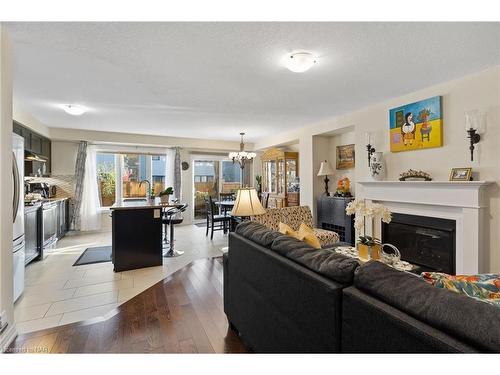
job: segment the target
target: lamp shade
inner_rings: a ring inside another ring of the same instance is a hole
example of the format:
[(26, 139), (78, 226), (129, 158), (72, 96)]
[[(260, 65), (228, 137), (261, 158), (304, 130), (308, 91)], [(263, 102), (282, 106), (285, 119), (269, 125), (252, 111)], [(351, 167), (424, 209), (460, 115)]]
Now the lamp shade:
[(320, 170), (319, 171), (317, 175), (318, 176), (325, 176), (334, 174), (333, 170), (328, 161), (324, 160), (326, 161), (321, 162)]
[(252, 216), (264, 214), (266, 212), (262, 205), (254, 188), (242, 188), (238, 190), (236, 199), (234, 207), (232, 210), (232, 216)]

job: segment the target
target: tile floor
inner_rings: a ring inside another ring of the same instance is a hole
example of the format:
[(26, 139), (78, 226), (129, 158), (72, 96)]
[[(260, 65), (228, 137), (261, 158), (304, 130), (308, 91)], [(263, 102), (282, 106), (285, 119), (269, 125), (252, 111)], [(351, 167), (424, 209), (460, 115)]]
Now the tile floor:
[(112, 269), (112, 263), (101, 263), (74, 267), (73, 264), (86, 248), (111, 244), (111, 233), (107, 224), (107, 230), (97, 233), (70, 233), (59, 241), (56, 250), (50, 254), (42, 261), (32, 263), (26, 268), (25, 291), (15, 305), (15, 316), (16, 324), (19, 334), (102, 316), (119, 305), (196, 259), (222, 255), (221, 248), (227, 245), (227, 236), (217, 231), (212, 242), (205, 234), (205, 229), (192, 225), (179, 226), (176, 230), (176, 249), (185, 251), (184, 255), (174, 258), (164, 258), (163, 266), (146, 268), (116, 273)]

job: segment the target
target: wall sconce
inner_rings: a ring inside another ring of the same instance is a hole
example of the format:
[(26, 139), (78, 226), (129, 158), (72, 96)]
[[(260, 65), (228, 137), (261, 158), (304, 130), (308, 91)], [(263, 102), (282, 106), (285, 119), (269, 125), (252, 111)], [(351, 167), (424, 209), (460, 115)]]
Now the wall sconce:
[(484, 132), (485, 124), (485, 119), (486, 117), (484, 113), (479, 112), (479, 110), (472, 110), (465, 113), (465, 128), (468, 135), (467, 137), (470, 141), (470, 145), (469, 148), (471, 156), (471, 161), (474, 161), (474, 154), (475, 144), (479, 143), (481, 139), (480, 133)]
[(370, 168), (371, 164), (371, 158), (372, 154), (376, 151), (374, 147), (371, 145), (370, 138), (370, 134), (368, 131), (366, 134), (365, 132), (366, 140), (366, 148), (368, 155), (368, 165)]

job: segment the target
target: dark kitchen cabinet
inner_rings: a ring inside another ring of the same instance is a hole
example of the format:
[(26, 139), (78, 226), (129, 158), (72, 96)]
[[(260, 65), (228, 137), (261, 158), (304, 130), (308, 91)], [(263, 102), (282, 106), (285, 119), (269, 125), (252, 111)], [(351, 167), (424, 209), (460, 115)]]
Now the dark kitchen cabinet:
[[(47, 160), (45, 162), (37, 161), (25, 161), (25, 175), (27, 176), (38, 173), (38, 170), (44, 171), (44, 174), (51, 174), (51, 140), (43, 136), (32, 131), (15, 120), (13, 126), (13, 132), (23, 137), (24, 139), (24, 144), (25, 152), (29, 152), (40, 156)], [(45, 164), (45, 168), (43, 168), (43, 164)]]
[(25, 209), (25, 255), (26, 253), (25, 264), (27, 264), (32, 261), (40, 258), (41, 250), (41, 205), (37, 205), (35, 206), (27, 206)]
[(31, 150), (33, 153), (41, 155), (42, 153), (42, 137), (32, 132), (31, 135)]
[(65, 200), (61, 200), (57, 202), (58, 209), (57, 220), (57, 238), (59, 239), (63, 237), (65, 235), (68, 230), (68, 214), (69, 208), (68, 201), (66, 198)]

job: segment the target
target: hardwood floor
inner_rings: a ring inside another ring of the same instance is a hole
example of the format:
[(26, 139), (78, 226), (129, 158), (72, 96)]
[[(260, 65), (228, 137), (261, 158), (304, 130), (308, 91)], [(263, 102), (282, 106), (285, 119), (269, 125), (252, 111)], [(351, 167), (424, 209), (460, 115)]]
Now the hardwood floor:
[(98, 319), (66, 325), (18, 336), (9, 348), (9, 352), (70, 353), (243, 353), (247, 351), (237, 334), (229, 328), (223, 309), (222, 288), (222, 258), (212, 258), (194, 261), (164, 280), (156, 284), (118, 307), (104, 319)]

